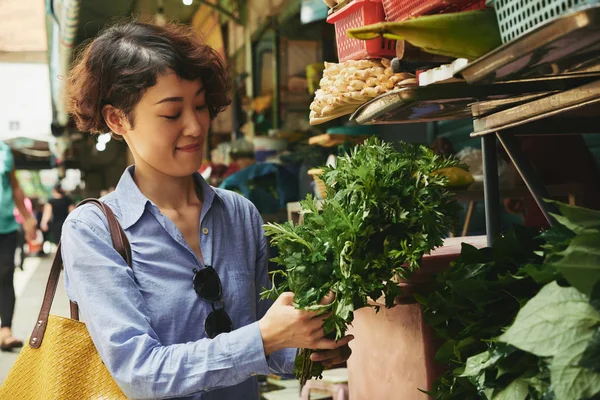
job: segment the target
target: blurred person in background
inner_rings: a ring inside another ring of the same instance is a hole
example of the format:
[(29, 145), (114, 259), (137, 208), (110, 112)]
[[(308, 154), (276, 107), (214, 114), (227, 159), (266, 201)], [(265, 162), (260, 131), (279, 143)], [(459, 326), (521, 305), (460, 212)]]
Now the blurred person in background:
[(50, 198), (44, 207), (41, 223), (40, 224), (42, 231), (46, 232), (50, 232), (50, 236), (53, 243), (58, 244), (60, 241), (62, 233), (62, 227), (68, 215), (75, 207), (71, 198), (67, 196), (60, 184), (56, 184), (51, 193), (52, 198)]
[[(25, 232), (23, 226), (24, 221), (19, 212), (17, 207), (15, 205), (13, 212), (15, 219), (19, 224), (19, 229), (17, 233), (17, 252), (20, 252), (20, 257), (17, 257), (18, 260), (17, 265), (22, 271), (23, 269), (24, 260), (26, 255), (25, 249), (25, 245), (27, 241), (25, 237)], [(29, 198), (25, 197), (24, 202), (27, 209), (33, 215), (33, 207), (32, 202)]]
[(17, 180), (15, 173), (14, 161), (10, 147), (0, 140), (0, 175), (1, 179), (0, 186), (0, 318), (1, 322), (0, 335), (0, 350), (9, 351), (15, 348), (23, 346), (23, 342), (12, 335), (12, 322), (15, 305), (15, 294), (13, 281), (15, 265), (14, 263), (19, 225), (15, 218), (13, 210), (16, 206), (23, 219), (23, 228), (27, 240), (34, 240), (36, 236), (36, 221), (26, 206), (24, 194)]
[(41, 227), (41, 223), (43, 215), (44, 208), (47, 203), (40, 201), (35, 207), (35, 217), (37, 221), (37, 228), (39, 232), (41, 232), (42, 236), (41, 241), (42, 239), (42, 245), (40, 250), (37, 256), (44, 256), (47, 254), (44, 244), (49, 241), (49, 233), (43, 231)]

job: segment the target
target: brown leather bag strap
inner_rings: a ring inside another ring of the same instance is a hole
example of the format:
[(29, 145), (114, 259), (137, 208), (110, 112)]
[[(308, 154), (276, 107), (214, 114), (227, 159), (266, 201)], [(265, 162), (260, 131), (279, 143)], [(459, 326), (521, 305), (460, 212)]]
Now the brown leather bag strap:
[[(29, 345), (33, 348), (39, 348), (43, 340), (51, 308), (55, 295), (63, 263), (62, 262), (61, 246), (60, 242), (53, 262), (48, 280), (42, 305), (37, 322), (29, 341)], [(77, 207), (89, 203), (96, 205), (103, 213), (106, 216), (114, 248), (124, 259), (131, 268), (131, 250), (129, 242), (124, 232), (114, 214), (108, 206), (96, 199), (87, 199), (80, 202)], [(70, 307), (72, 319), (79, 320), (78, 304), (71, 302)]]

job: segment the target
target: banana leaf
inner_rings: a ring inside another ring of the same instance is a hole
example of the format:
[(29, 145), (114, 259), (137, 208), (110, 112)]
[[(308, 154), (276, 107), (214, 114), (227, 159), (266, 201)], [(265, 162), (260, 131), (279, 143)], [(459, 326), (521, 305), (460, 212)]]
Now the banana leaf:
[(383, 36), (384, 38), (398, 40), (405, 40), (429, 53), (472, 60), (479, 58), (502, 44), (496, 17), (493, 9), (423, 16), (400, 22), (391, 22), (375, 24), (347, 30), (347, 35), (352, 38), (364, 40), (372, 39)]

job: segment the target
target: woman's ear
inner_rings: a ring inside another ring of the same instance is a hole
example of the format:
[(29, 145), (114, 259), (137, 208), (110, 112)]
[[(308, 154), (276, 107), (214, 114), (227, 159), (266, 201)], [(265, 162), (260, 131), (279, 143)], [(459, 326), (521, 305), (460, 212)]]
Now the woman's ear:
[(129, 123), (127, 119), (119, 110), (115, 108), (111, 105), (105, 105), (102, 109), (102, 115), (106, 123), (112, 132), (116, 134), (121, 136), (125, 135), (130, 128)]

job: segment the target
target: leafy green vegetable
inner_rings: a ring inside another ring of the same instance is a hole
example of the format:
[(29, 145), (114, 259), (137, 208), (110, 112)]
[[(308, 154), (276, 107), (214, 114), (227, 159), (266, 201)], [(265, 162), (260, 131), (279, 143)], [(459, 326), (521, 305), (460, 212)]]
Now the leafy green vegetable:
[[(460, 257), (444, 272), (438, 276), (431, 292), (425, 302), (421, 297), (416, 298), (423, 306), (425, 320), (445, 342), (436, 354), (435, 360), (449, 366), (448, 372), (437, 381), (432, 395), (440, 400), (481, 398), (476, 384), (467, 377), (473, 376), (473, 360), (468, 368), (464, 365), (468, 358), (494, 349), (494, 344), (490, 343), (490, 339), (500, 334), (503, 327), (511, 323), (522, 305), (536, 293), (542, 285), (553, 279), (554, 275), (545, 271), (538, 271), (535, 266), (540, 264), (544, 258), (536, 254), (542, 242), (537, 238), (538, 231), (517, 227), (516, 229), (497, 239), (492, 248), (478, 249), (463, 243)], [(516, 378), (526, 371), (519, 369), (510, 373), (505, 379)], [(501, 352), (497, 356), (507, 356), (507, 352)], [(486, 355), (481, 355), (487, 360)]]
[(600, 323), (600, 316), (589, 303), (589, 299), (575, 288), (561, 288), (555, 281), (546, 286), (520, 310), (515, 321), (504, 334), (500, 336), (499, 340), (541, 357), (555, 356), (562, 349), (568, 348), (576, 338), (584, 334)]
[(525, 400), (529, 393), (529, 385), (527, 381), (523, 378), (519, 378), (512, 381), (506, 388), (502, 390), (497, 394), (493, 395), (493, 400)]
[(600, 324), (600, 314), (590, 305), (587, 296), (572, 287), (560, 287), (555, 281), (547, 285), (522, 308), (512, 326), (501, 336), (499, 340), (541, 357), (553, 357), (550, 368), (553, 389), (558, 399), (587, 399), (600, 392), (600, 374), (579, 364), (587, 346)]
[[(512, 249), (516, 242), (506, 241), (495, 246), (492, 252), (497, 257), (512, 253), (522, 255), (516, 258), (509, 256), (516, 264), (516, 270), (498, 274), (496, 284), (504, 283), (504, 291), (519, 301), (520, 309), (512, 323), (512, 318), (503, 321), (491, 319), (476, 314), (477, 307), (460, 309), (456, 307), (466, 301), (478, 301), (485, 308), (502, 295), (489, 292), (490, 298), (486, 301), (485, 294), (471, 282), (450, 282), (448, 278), (456, 274), (464, 280), (473, 281), (473, 271), (480, 271), (486, 249), (479, 252), (473, 249), (463, 250), (461, 257), (438, 281), (432, 293), (424, 304), (426, 315), (435, 314), (434, 325), (440, 327), (435, 330), (448, 340), (438, 353), (446, 356), (441, 358), (456, 368), (439, 380), (434, 394), (439, 399), (487, 398), (492, 400), (501, 399), (543, 399), (572, 400), (600, 398), (600, 251), (600, 213), (593, 211), (558, 203), (561, 213), (558, 217), (559, 224), (541, 235), (544, 261), (541, 265), (539, 256), (528, 261), (523, 259), (522, 249)], [(462, 312), (466, 322), (460, 330), (450, 330), (452, 312)], [(460, 349), (460, 357), (449, 358), (449, 345), (456, 346), (461, 343), (469, 343)], [(515, 295), (518, 288), (526, 282), (533, 284), (531, 292)], [(534, 246), (524, 246), (539, 255)], [(464, 288), (473, 288), (473, 292), (468, 294)], [(484, 282), (485, 287), (494, 287), (488, 282)], [(538, 291), (539, 285), (546, 285)], [(498, 311), (490, 308), (492, 314)], [(513, 315), (518, 309), (512, 308)]]
[(590, 295), (595, 284), (600, 281), (600, 268), (598, 263), (600, 262), (600, 232), (596, 233), (583, 233), (573, 238), (565, 251), (555, 254), (560, 257), (552, 263), (562, 274), (569, 283), (584, 293)]
[(549, 254), (545, 262), (558, 270), (571, 285), (589, 296), (594, 287), (600, 280), (600, 212), (556, 202), (561, 215), (553, 215), (559, 223), (559, 227), (551, 230), (552, 234), (549, 238)]
[(596, 372), (600, 373), (600, 327), (597, 327), (583, 354), (582, 358), (579, 364), (581, 366), (592, 370)]
[[(273, 260), (286, 269), (279, 272), (285, 279), (282, 284), (264, 292), (262, 296), (277, 297), (282, 291), (289, 290), (295, 293), (294, 301), (296, 308), (330, 313), (323, 325), (325, 333), (336, 339), (343, 337), (356, 309), (368, 306), (367, 298), (377, 299), (385, 295), (386, 307), (393, 306), (395, 297), (399, 295), (398, 277), (405, 278), (418, 267), (422, 256), (443, 243), (443, 238), (457, 223), (459, 207), (452, 193), (446, 188), (447, 178), (433, 174), (436, 170), (460, 165), (459, 161), (442, 159), (426, 147), (402, 143), (400, 153), (387, 143), (371, 138), (348, 155), (338, 158), (337, 168), (326, 168), (323, 175), (328, 195), (320, 211), (315, 200), (309, 197), (301, 203), (304, 222), (299, 227), (290, 223), (265, 225), (265, 232), (279, 248), (279, 256)], [(309, 361), (310, 350), (302, 350), (297, 357), (296, 372), (301, 381), (321, 374), (322, 366)], [(335, 293), (335, 300), (328, 306), (319, 304), (322, 298), (331, 292)]]

